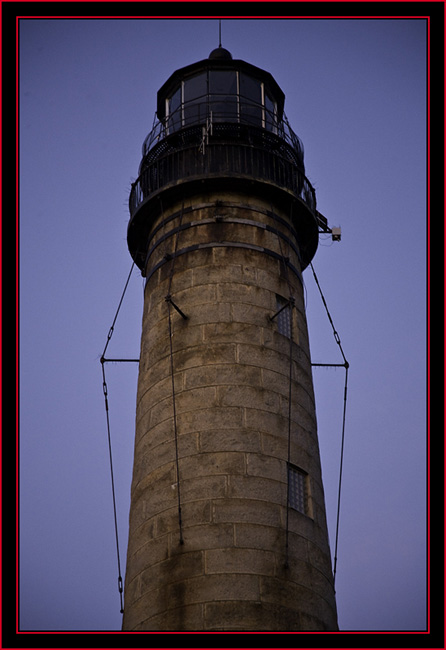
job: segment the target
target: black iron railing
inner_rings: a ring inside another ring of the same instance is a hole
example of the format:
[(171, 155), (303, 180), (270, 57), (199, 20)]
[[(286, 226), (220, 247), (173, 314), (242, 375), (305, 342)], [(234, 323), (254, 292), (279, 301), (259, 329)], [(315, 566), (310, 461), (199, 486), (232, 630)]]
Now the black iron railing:
[(194, 104), (195, 111), (185, 127), (173, 128), (172, 124), (180, 125), (180, 121), (173, 122), (173, 114), (164, 123), (157, 122), (143, 143), (143, 158), (141, 162), (139, 176), (132, 186), (129, 203), (131, 217), (145, 198), (170, 183), (210, 174), (233, 174), (253, 177), (270, 182), (290, 190), (305, 202), (312, 212), (316, 214), (316, 199), (314, 190), (305, 175), (303, 161), (303, 145), (284, 118), (279, 124), (272, 113), (267, 121), (263, 120), (263, 125), (247, 113), (240, 113), (239, 117), (226, 111), (220, 113), (209, 111), (209, 104)]
[(179, 180), (188, 181), (201, 177), (226, 176), (253, 177), (257, 180), (267, 181), (290, 191), (305, 202), (312, 212), (316, 215), (316, 199), (314, 189), (303, 173), (300, 172), (292, 162), (268, 149), (242, 144), (233, 144), (217, 142), (209, 142), (205, 147), (204, 152), (200, 152), (197, 146), (185, 148), (174, 148), (158, 158), (145, 167), (137, 180), (133, 183), (129, 201), (130, 214), (133, 215), (145, 198), (164, 187)]
[(182, 129), (198, 125), (208, 125), (212, 129), (213, 125), (220, 123), (237, 123), (260, 128), (279, 137), (295, 150), (295, 151), (303, 167), (304, 148), (301, 140), (291, 128), (285, 115), (279, 120), (275, 112), (269, 111), (263, 105), (248, 101), (241, 97), (234, 101), (236, 97), (228, 96), (224, 102), (223, 97), (217, 101), (210, 101), (206, 98), (182, 104), (170, 115), (161, 121), (155, 119), (152, 129), (145, 139), (142, 146), (142, 153), (143, 159), (149, 151), (165, 138)]
[(275, 113), (268, 110), (263, 106), (246, 101), (240, 97), (236, 103), (230, 96), (226, 101), (210, 102), (209, 98), (182, 104), (177, 110), (162, 121), (155, 121), (152, 129), (144, 141), (142, 149), (143, 156), (140, 167), (138, 179), (133, 183), (129, 203), (131, 217), (146, 197), (171, 183), (207, 175), (220, 175), (231, 174), (254, 177), (290, 190), (305, 202), (312, 212), (316, 215), (316, 199), (314, 189), (305, 176), (303, 144), (291, 128), (285, 116), (279, 121)]
[(294, 147), (288, 138), (283, 138), (265, 129), (234, 122), (216, 122), (211, 124), (197, 125), (176, 131), (157, 141), (151, 139), (152, 145), (141, 162), (139, 177), (132, 185), (129, 201), (130, 213), (132, 217), (140, 205), (147, 197), (172, 183), (186, 182), (197, 178), (231, 176), (248, 177), (272, 183), (292, 192), (303, 201), (316, 216), (316, 199), (313, 187), (305, 176), (301, 156), (301, 150)]

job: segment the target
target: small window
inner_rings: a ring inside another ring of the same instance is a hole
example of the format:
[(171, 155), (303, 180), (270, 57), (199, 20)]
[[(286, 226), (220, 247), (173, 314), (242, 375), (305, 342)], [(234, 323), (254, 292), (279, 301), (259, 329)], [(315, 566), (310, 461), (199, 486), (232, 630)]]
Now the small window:
[(292, 465), (288, 465), (288, 498), (290, 507), (308, 516), (308, 491), (307, 487), (308, 475), (298, 468)]
[(284, 298), (280, 296), (276, 296), (276, 302), (277, 312), (276, 320), (278, 328), (279, 333), (290, 338), (291, 336), (292, 309), (290, 303)]

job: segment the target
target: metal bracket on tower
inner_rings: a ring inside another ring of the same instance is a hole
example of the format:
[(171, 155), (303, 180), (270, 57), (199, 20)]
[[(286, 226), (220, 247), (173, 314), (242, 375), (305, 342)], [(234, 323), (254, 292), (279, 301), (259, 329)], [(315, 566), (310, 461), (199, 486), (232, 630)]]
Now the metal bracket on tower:
[(328, 225), (328, 221), (326, 217), (325, 217), (318, 211), (316, 211), (316, 219), (319, 229), (319, 233), (328, 233), (332, 232)]
[(295, 298), (292, 296), (290, 296), (289, 300), (272, 316), (269, 317), (270, 321), (272, 321), (283, 311), (290, 306), (291, 308), (295, 307)]
[(165, 301), (173, 306), (175, 310), (179, 313), (184, 320), (188, 320), (188, 316), (183, 313), (182, 311), (173, 301), (170, 294), (169, 294), (165, 296)]
[(328, 225), (328, 220), (318, 211), (316, 211), (316, 218), (319, 230), (319, 234), (331, 234), (332, 238), (332, 241), (341, 241), (341, 227), (336, 227), (330, 228)]

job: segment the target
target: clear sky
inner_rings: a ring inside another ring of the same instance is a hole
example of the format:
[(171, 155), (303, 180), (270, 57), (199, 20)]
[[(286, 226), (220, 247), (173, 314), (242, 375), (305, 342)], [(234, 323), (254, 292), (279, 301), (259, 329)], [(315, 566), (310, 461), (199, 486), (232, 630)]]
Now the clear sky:
[[(20, 530), (20, 618), (23, 630), (118, 630), (121, 623), (107, 437), (100, 358), (132, 263), (126, 244), (129, 189), (137, 174), (143, 140), (152, 127), (158, 89), (175, 69), (205, 58), (218, 44), (218, 21), (205, 19), (51, 20), (26, 19), (20, 25)], [(319, 210), (343, 232), (340, 244), (323, 236), (313, 263), (350, 366), (336, 587), (340, 629), (348, 630), (423, 630), (426, 623), (426, 23), (423, 19), (226, 20), (222, 21), (222, 43), (234, 56), (271, 72), (286, 95), (285, 110), (292, 127), (304, 142), (306, 174), (316, 189)], [(109, 399), (121, 563), (124, 576), (133, 449), (137, 363), (106, 366)], [(318, 423), (331, 546), (334, 551), (344, 378), (344, 369), (314, 368)], [(143, 278), (134, 270), (108, 350), (108, 357), (138, 358), (143, 295)], [(311, 273), (304, 272), (310, 342), (314, 363), (343, 362)]]

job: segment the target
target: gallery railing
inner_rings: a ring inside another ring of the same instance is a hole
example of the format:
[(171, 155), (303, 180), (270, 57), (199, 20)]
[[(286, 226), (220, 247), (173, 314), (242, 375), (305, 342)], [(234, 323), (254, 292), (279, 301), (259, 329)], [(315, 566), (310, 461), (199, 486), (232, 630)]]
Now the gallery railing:
[[(289, 190), (305, 202), (312, 212), (316, 215), (316, 199), (313, 187), (305, 176), (303, 162), (303, 147), (301, 141), (293, 132), (285, 119), (279, 124), (263, 119), (263, 125), (259, 126), (260, 118), (241, 112), (238, 118), (227, 111), (207, 113), (205, 122), (199, 110), (201, 104), (194, 104), (195, 118), (183, 128), (172, 128), (172, 116), (163, 124), (157, 121), (144, 143), (139, 177), (132, 185), (129, 201), (130, 215), (134, 214), (145, 198), (169, 184), (206, 176), (247, 176), (272, 183)], [(272, 127), (265, 129), (265, 123)]]

